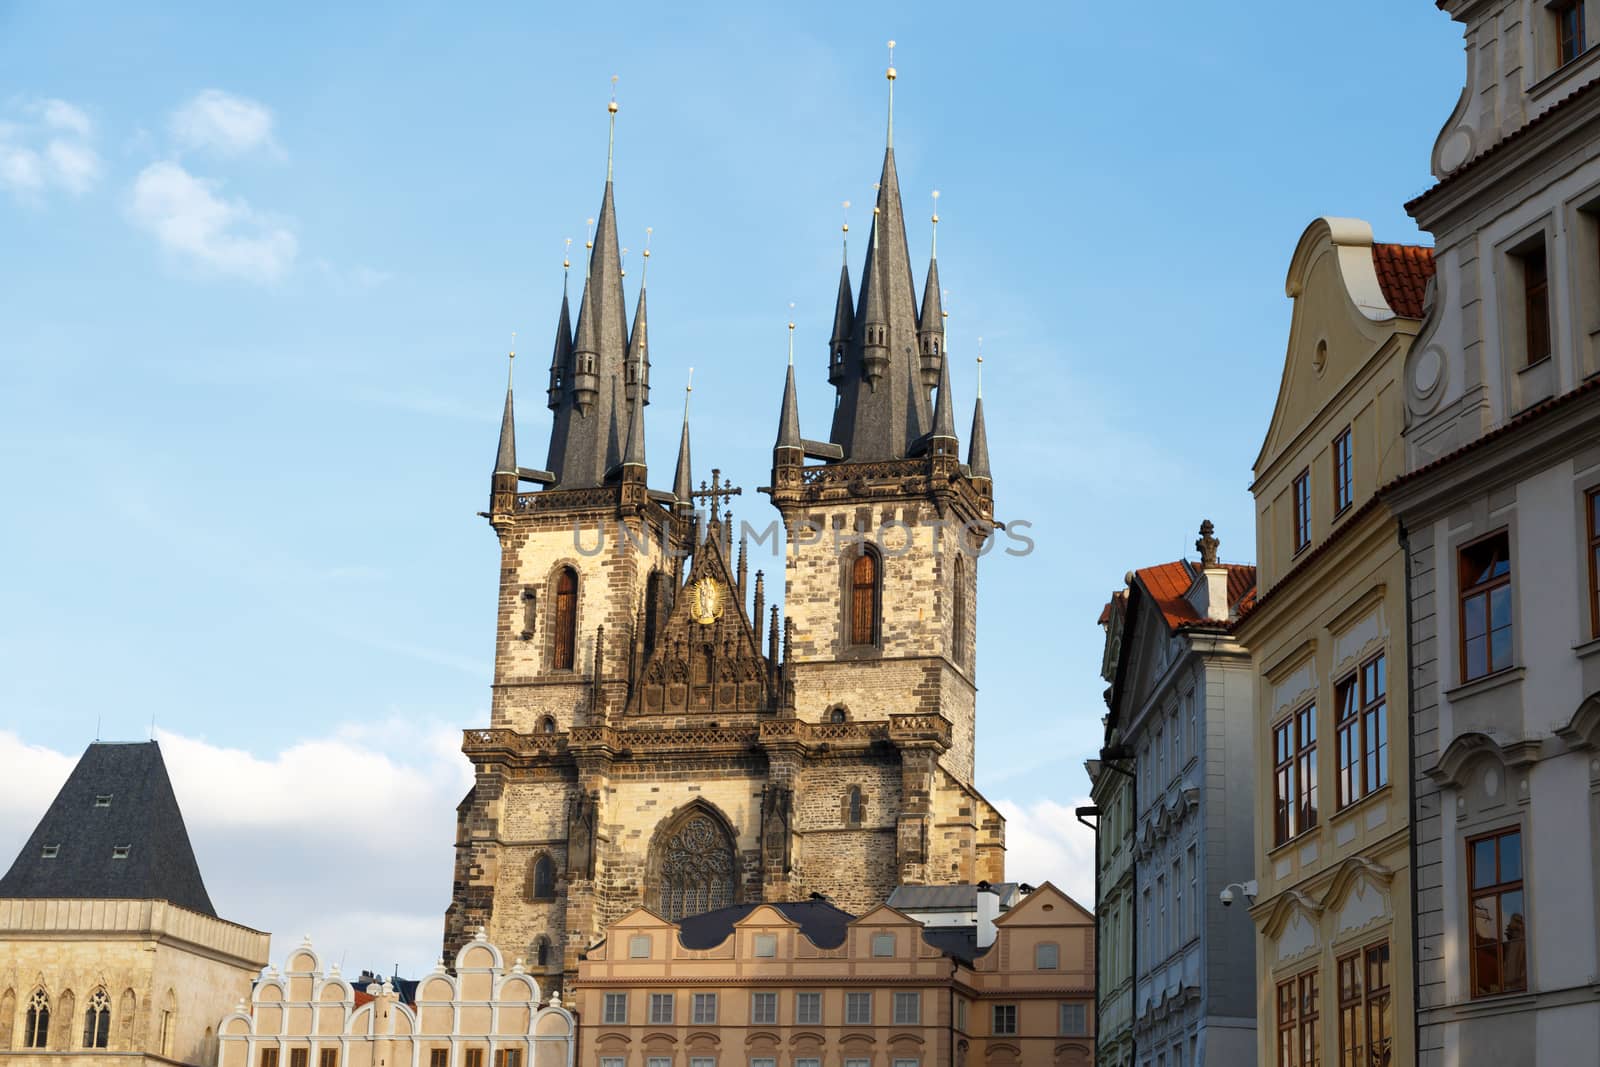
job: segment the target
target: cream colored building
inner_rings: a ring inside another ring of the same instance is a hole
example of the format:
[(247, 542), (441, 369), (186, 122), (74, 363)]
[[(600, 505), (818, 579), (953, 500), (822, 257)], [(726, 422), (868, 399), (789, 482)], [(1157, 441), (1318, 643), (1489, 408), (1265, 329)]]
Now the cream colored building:
[(359, 990), (334, 967), (326, 971), (309, 941), (290, 954), (282, 973), (272, 970), (258, 983), (247, 1006), (242, 1002), (220, 1024), (220, 1067), (570, 1067), (575, 1061), (577, 1022), (555, 995), (542, 1005), (539, 984), (518, 959), (508, 970), (497, 948), (480, 935), (457, 954), (452, 975), (442, 965), (418, 983), (415, 1004), (405, 1004), (388, 981)]
[(207, 1067), (216, 1061), (216, 1021), (242, 995), (268, 958), (269, 935), (217, 918), (207, 894), (157, 744), (91, 744), (0, 884), (0, 1064), (123, 1065), (186, 1064)]
[(1259, 597), (1236, 630), (1255, 663), (1256, 838), (1257, 1032), (1259, 1063), (1282, 1066), (1413, 1063), (1410, 838), (1409, 833), (1406, 572), (1395, 521), (1375, 494), (1402, 472), (1404, 411), (1402, 370), (1419, 322), (1432, 261), (1428, 249), (1374, 243), (1369, 225), (1358, 220), (1321, 218), (1309, 225), (1294, 252), (1285, 289), (1295, 303), (1279, 396), (1255, 471)]
[(822, 900), (743, 905), (671, 922), (640, 908), (616, 923), (580, 963), (574, 997), (584, 1027), (582, 1067), (977, 1067), (981, 1065), (1085, 1067), (1093, 1063), (1094, 926), (1092, 914), (1046, 883), (992, 921), (965, 927), (926, 925), (885, 904), (857, 919)]

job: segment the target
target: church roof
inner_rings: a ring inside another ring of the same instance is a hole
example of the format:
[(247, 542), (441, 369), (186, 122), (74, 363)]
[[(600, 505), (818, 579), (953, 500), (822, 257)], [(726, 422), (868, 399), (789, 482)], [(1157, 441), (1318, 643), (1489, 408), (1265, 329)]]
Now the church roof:
[(0, 880), (0, 898), (159, 899), (215, 918), (158, 743), (94, 743), (88, 747), (4, 878)]
[(684, 948), (692, 950), (709, 949), (721, 944), (732, 934), (734, 926), (756, 909), (763, 906), (771, 907), (799, 926), (801, 932), (819, 948), (832, 949), (844, 943), (848, 926), (856, 917), (823, 900), (783, 902), (754, 902), (731, 906), (687, 917), (679, 921), (679, 939)]

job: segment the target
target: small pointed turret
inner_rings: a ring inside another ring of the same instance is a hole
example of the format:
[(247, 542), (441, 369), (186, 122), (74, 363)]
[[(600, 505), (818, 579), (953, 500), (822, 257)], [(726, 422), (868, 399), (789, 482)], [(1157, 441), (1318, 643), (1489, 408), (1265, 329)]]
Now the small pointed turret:
[[(569, 307), (568, 280), (570, 265), (570, 254), (566, 254), (563, 263), (563, 293), (549, 374), (549, 383), (547, 391), (547, 406), (554, 411), (560, 406), (564, 390), (570, 379), (572, 368), (572, 330)], [(571, 242), (570, 237), (567, 241), (569, 247)]]
[(780, 416), (780, 425), (774, 451), (774, 466), (799, 465), (803, 464), (803, 445), (799, 426), (797, 397), (793, 361), (793, 340), (795, 324), (792, 320), (788, 323), (789, 337), (789, 359)]
[(490, 516), (508, 516), (515, 508), (518, 477), (515, 442), (512, 367), (514, 363), (515, 353), (514, 349), (509, 353), (507, 388), (494, 470), (492, 474), (490, 510)]
[[(630, 413), (628, 430), (622, 463), (623, 468), (637, 468), (639, 481), (644, 481), (646, 468), (645, 449), (644, 403), (642, 395), (628, 406)], [(642, 370), (638, 370), (638, 374), (642, 376)]]
[(991, 476), (984, 415), (981, 380), (981, 371), (983, 359), (980, 353), (977, 359), (978, 369), (978, 387), (969, 442), (968, 464), (969, 476), (975, 481), (981, 481), (987, 489), (991, 483)]
[(937, 381), (937, 394), (933, 425), (929, 441), (929, 454), (934, 455), (946, 455), (954, 458), (959, 456), (959, 447), (953, 420), (953, 401), (947, 364), (941, 360)]
[(934, 208), (932, 215), (933, 237), (929, 265), (923, 291), (918, 330), (921, 380), (925, 389), (930, 390), (938, 386), (945, 345), (943, 313), (937, 261), (937, 227), (939, 220), (937, 204), (939, 194), (936, 189), (933, 194)]
[(674, 506), (681, 514), (693, 511), (689, 421), (689, 402), (692, 391), (692, 379), (693, 367), (689, 368), (689, 380), (686, 385), (682, 427), (673, 487)]
[[(853, 332), (854, 320), (854, 296), (851, 286), (848, 264), (848, 220), (843, 225), (843, 258), (833, 326), (830, 341), (829, 381), (838, 389), (847, 378), (847, 348)], [(844, 207), (848, 211), (849, 201), (844, 201)]]
[(643, 395), (644, 403), (649, 404), (649, 375), (650, 365), (648, 348), (646, 299), (648, 270), (650, 254), (649, 243), (652, 228), (647, 228), (646, 246), (642, 253), (644, 264), (632, 327), (629, 335), (626, 396), (631, 405), (638, 396)]

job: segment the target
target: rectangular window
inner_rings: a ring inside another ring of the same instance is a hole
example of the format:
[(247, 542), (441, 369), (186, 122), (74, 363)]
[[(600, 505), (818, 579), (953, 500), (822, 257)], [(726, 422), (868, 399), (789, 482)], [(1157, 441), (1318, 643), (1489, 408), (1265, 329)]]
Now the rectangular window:
[(338, 1067), (338, 1049), (326, 1048), (319, 1051), (319, 1067)]
[(1392, 1051), (1393, 1017), (1390, 988), (1390, 952), (1388, 942), (1367, 947), (1363, 953), (1366, 976), (1366, 995), (1365, 1004), (1368, 1063), (1379, 1064), (1391, 1062)]
[(821, 1058), (816, 1058), (800, 1057), (793, 1061), (795, 1067), (821, 1067)]
[(655, 993), (650, 995), (650, 1017), (649, 1021), (653, 1024), (673, 1024), (675, 1016), (675, 995), (670, 993), (663, 994)]
[(1551, 337), (1547, 257), (1542, 241), (1539, 245), (1519, 254), (1518, 258), (1522, 269), (1524, 293), (1525, 365), (1533, 365), (1551, 355)]
[(278, 1067), (279, 1059), (279, 1050), (275, 1048), (262, 1048), (260, 1058), (260, 1067)]
[(993, 1006), (993, 1028), (992, 1033), (997, 1036), (1015, 1035), (1017, 1031), (1017, 1006), (1013, 1004), (998, 1004)]
[(289, 1051), (289, 1067), (307, 1067), (309, 1059), (309, 1050), (305, 1048), (291, 1048)]
[(1186, 859), (1189, 885), (1191, 914), (1190, 919), (1191, 936), (1199, 936), (1201, 929), (1201, 899), (1198, 891), (1197, 846), (1191, 843), (1187, 850)]
[(843, 1067), (870, 1067), (870, 1060), (866, 1058), (851, 1058), (843, 1060)]
[(957, 1000), (955, 1006), (955, 1025), (958, 1030), (965, 1031), (967, 1026), (968, 1018), (968, 1002), (965, 1000)]
[(776, 1059), (771, 1057), (756, 1057), (749, 1060), (750, 1067), (776, 1067)]
[(1302, 551), (1311, 543), (1311, 502), (1310, 497), (1309, 470), (1305, 470), (1295, 477), (1293, 484), (1293, 545), (1295, 553)]
[(1584, 0), (1565, 0), (1552, 6), (1551, 10), (1556, 24), (1556, 40), (1558, 65), (1566, 65), (1586, 50)]
[(1181, 859), (1173, 859), (1171, 881), (1174, 897), (1172, 924), (1175, 932), (1174, 949), (1184, 944), (1188, 935), (1186, 928), (1186, 914), (1184, 906), (1184, 887), (1182, 876)]
[(1068, 1036), (1083, 1036), (1087, 1034), (1087, 1006), (1082, 1003), (1074, 1003), (1064, 1002), (1059, 1005), (1059, 1028), (1060, 1034)]
[(1273, 729), (1274, 775), (1274, 814), (1275, 844), (1281, 844), (1316, 825), (1318, 799), (1316, 741), (1316, 709), (1314, 703), (1285, 719)]
[(1386, 656), (1379, 654), (1338, 685), (1336, 737), (1338, 767), (1337, 784), (1337, 804), (1341, 809), (1388, 783), (1388, 746), (1386, 700)]
[(872, 1024), (872, 994), (868, 992), (847, 992), (845, 996), (846, 1024), (868, 1025)]
[(1168, 888), (1165, 875), (1157, 875), (1156, 896), (1158, 905), (1157, 936), (1154, 960), (1164, 959), (1170, 952), (1169, 917), (1167, 904)]
[(814, 1025), (822, 1023), (822, 996), (820, 992), (802, 992), (796, 994), (796, 1010), (795, 1023), (799, 1025), (810, 1024)]
[(697, 1024), (714, 1024), (717, 1020), (717, 993), (694, 993), (693, 997), (692, 1010), (692, 1023)]
[(633, 959), (648, 959), (651, 954), (651, 938), (647, 935), (633, 935), (629, 941), (629, 957)]
[(603, 1022), (607, 1024), (627, 1024), (627, 993), (604, 993)]
[(116, 860), (128, 859), (131, 849), (131, 845), (114, 845), (112, 851), (112, 858)]
[(777, 938), (775, 934), (757, 934), (754, 938), (754, 955), (759, 958), (772, 958), (776, 956)]
[(1035, 967), (1039, 970), (1056, 970), (1059, 965), (1059, 946), (1053, 942), (1046, 942), (1035, 946)]
[(916, 1058), (895, 1058), (892, 1062), (892, 1067), (920, 1067), (920, 1061)]
[(1591, 613), (1591, 636), (1600, 637), (1600, 490), (1595, 490), (1588, 493), (1585, 500), (1588, 526), (1588, 542), (1589, 590)]
[(1526, 926), (1520, 829), (1515, 828), (1467, 841), (1470, 880), (1469, 901), (1472, 927), (1470, 956), (1473, 998), (1526, 989)]
[(692, 1057), (689, 1062), (691, 1067), (716, 1067), (716, 1061), (715, 1057)]
[(1341, 513), (1353, 503), (1352, 448), (1351, 427), (1346, 427), (1334, 440), (1332, 449), (1333, 461), (1333, 481), (1335, 514)]
[(1276, 988), (1276, 1067), (1320, 1067), (1319, 992), (1319, 973), (1313, 970), (1279, 983)]
[(1501, 531), (1461, 548), (1459, 555), (1459, 580), (1462, 681), (1466, 682), (1509, 667), (1512, 659), (1512, 580), (1508, 531)]
[(514, 1048), (497, 1049), (494, 1057), (495, 1067), (522, 1067), (522, 1050)]
[(464, 1067), (483, 1067), (484, 1061), (484, 1050), (480, 1048), (470, 1048), (465, 1051), (465, 1062)]
[(752, 1024), (776, 1025), (777, 1021), (777, 994), (773, 992), (756, 992), (752, 994), (751, 1011), (751, 1020)]
[(646, 1059), (646, 1067), (672, 1067), (672, 1061), (671, 1057), (661, 1056), (653, 1056)]
[(1175, 774), (1180, 773), (1184, 765), (1184, 743), (1180, 710), (1175, 708), (1170, 716), (1168, 733), (1171, 740), (1173, 751), (1173, 769)]
[(43, 859), (55, 859), (59, 857), (60, 844), (48, 844), (42, 846), (42, 850), (41, 854)]
[(881, 933), (873, 936), (871, 945), (873, 957), (893, 957), (895, 953), (895, 936), (891, 933)]
[(625, 1063), (625, 1058), (621, 1057), (600, 1057), (600, 1067), (624, 1067)]
[(893, 1004), (893, 1023), (897, 1025), (920, 1024), (920, 1012), (921, 994), (917, 992), (895, 992)]
[(434, 1048), (429, 1051), (429, 1067), (448, 1067), (449, 1061), (449, 1050), (446, 1048)]

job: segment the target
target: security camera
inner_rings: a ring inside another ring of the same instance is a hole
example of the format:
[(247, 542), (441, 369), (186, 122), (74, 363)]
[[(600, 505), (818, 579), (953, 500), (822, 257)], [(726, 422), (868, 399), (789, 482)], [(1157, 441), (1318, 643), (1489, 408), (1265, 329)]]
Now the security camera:
[(1234, 891), (1230, 888), (1223, 888), (1219, 894), (1219, 900), (1224, 907), (1230, 907), (1234, 900)]
[(1229, 907), (1234, 902), (1236, 889), (1243, 894), (1248, 904), (1254, 905), (1258, 890), (1258, 884), (1256, 880), (1252, 879), (1248, 881), (1231, 883), (1223, 888), (1219, 893), (1219, 901), (1225, 907)]

